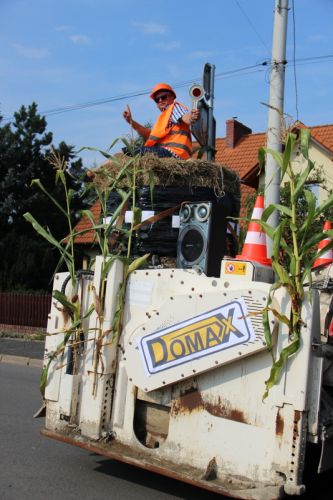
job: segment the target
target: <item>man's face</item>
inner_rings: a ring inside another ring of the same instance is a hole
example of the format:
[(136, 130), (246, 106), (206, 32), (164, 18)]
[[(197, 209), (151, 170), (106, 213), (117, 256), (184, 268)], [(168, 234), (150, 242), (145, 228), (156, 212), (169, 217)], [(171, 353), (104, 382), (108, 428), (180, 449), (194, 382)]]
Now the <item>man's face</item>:
[(155, 96), (154, 97), (154, 101), (156, 102), (157, 106), (161, 112), (165, 110), (169, 106), (173, 103), (174, 99), (175, 99), (173, 94), (166, 90), (162, 90), (158, 92), (157, 92)]

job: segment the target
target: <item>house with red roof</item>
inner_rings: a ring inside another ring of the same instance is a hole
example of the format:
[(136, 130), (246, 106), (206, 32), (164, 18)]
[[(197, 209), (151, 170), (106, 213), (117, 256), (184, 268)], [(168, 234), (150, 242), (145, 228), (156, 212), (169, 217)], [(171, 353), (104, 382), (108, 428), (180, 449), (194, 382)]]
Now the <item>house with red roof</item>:
[[(244, 201), (247, 195), (251, 194), (264, 184), (264, 172), (259, 173), (258, 154), (258, 148), (266, 146), (266, 133), (252, 133), (251, 129), (246, 126), (235, 119), (231, 119), (226, 121), (226, 137), (216, 139), (216, 154), (215, 161), (238, 173), (242, 184), (242, 200)], [(315, 163), (318, 170), (322, 178), (326, 180), (326, 186), (319, 185), (316, 193), (320, 202), (327, 196), (327, 188), (333, 189), (333, 124), (317, 126), (310, 127), (311, 133), (309, 156)], [(297, 151), (293, 159), (296, 170), (301, 171), (304, 164), (299, 156)], [(297, 134), (298, 130), (306, 126), (299, 122), (294, 125), (294, 130)]]

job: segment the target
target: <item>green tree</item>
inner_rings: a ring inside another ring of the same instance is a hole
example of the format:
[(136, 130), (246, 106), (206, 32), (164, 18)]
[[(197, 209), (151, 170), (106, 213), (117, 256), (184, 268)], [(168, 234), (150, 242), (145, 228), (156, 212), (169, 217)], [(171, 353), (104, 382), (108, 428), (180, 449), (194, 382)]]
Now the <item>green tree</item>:
[(23, 214), (28, 211), (39, 220), (42, 225), (50, 227), (54, 235), (59, 239), (65, 236), (63, 221), (48, 197), (37, 188), (31, 185), (32, 180), (38, 178), (53, 197), (61, 204), (65, 203), (63, 192), (59, 185), (55, 184), (55, 171), (48, 158), (52, 150), (69, 163), (68, 175), (68, 184), (75, 193), (73, 205), (77, 214), (83, 203), (80, 197), (84, 172), (81, 159), (76, 159), (74, 147), (62, 142), (57, 146), (52, 145), (53, 134), (47, 131), (47, 123), (44, 117), (38, 114), (36, 102), (27, 107), (23, 106), (16, 112), (12, 123), (4, 123), (0, 115), (0, 251), (2, 257), (0, 261), (0, 290), (25, 289), (49, 289), (52, 279), (52, 272), (59, 256), (46, 243), (39, 240), (30, 225), (23, 219)]

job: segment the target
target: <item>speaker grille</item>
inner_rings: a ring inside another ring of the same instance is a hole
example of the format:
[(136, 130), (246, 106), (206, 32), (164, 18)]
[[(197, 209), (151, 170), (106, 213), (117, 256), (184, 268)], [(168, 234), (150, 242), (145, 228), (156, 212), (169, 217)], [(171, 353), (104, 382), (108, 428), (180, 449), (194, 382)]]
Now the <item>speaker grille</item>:
[(198, 260), (202, 255), (204, 248), (205, 244), (203, 236), (198, 229), (189, 229), (184, 236), (182, 240), (181, 246), (181, 250), (183, 257), (189, 262), (187, 263), (192, 263)]

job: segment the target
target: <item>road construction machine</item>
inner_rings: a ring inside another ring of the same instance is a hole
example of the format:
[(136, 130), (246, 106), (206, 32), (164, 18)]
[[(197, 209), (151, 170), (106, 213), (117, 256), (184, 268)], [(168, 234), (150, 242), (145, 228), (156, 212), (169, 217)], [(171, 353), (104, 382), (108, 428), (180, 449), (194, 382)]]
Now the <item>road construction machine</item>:
[[(297, 353), (288, 359), (277, 382), (263, 398), (272, 363), (272, 354), (267, 348), (262, 317), (274, 278), (269, 262), (241, 255), (230, 257), (223, 252), (217, 262), (209, 253), (209, 230), (210, 203), (195, 202), (181, 206), (176, 265), (170, 267), (156, 262), (129, 272), (122, 259), (114, 259), (111, 266), (105, 257), (97, 255), (93, 271), (80, 273), (75, 290), (67, 272), (56, 273), (54, 281), (54, 298), (49, 316), (45, 349), (45, 390), (46, 422), (42, 434), (54, 439), (233, 498), (264, 500), (281, 498), (285, 495), (301, 495), (305, 490), (304, 466), (313, 449), (320, 451), (319, 472), (333, 466), (333, 348), (330, 344), (328, 318), (333, 287), (329, 265), (315, 274), (310, 295), (307, 291), (303, 304), (301, 341)], [(288, 327), (272, 313), (273, 309), (287, 316), (290, 312), (290, 298), (285, 288), (281, 287), (273, 293), (269, 316), (275, 357), (288, 344)], [(73, 304), (80, 304), (80, 322), (76, 321), (57, 298), (57, 291), (71, 298)], [(223, 211), (217, 212), (226, 238), (227, 226)], [(210, 268), (206, 258), (213, 259), (214, 265)], [(262, 244), (261, 232), (257, 243)]]

